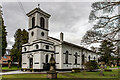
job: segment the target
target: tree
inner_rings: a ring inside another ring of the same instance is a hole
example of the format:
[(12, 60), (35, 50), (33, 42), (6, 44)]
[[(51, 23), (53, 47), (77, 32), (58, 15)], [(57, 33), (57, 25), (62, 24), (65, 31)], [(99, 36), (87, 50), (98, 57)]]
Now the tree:
[(24, 29), (23, 28), (22, 35), (22, 44), (28, 43), (28, 32)]
[(104, 63), (109, 63), (112, 58), (111, 54), (114, 53), (114, 49), (115, 49), (114, 45), (112, 44), (113, 43), (107, 40), (103, 40), (101, 44), (99, 49), (99, 53), (102, 55), (101, 60), (102, 61), (106, 62)]
[[(6, 38), (7, 34), (6, 30), (6, 26), (4, 26), (4, 21), (2, 17), (2, 12), (1, 14), (2, 10), (1, 12), (1, 5), (0, 8), (0, 54), (1, 52), (3, 57), (6, 52), (7, 43)], [(1, 57), (1, 53), (0, 55)]]
[(117, 42), (120, 41), (120, 40), (116, 39), (116, 37), (120, 31), (120, 14), (117, 12), (118, 8), (119, 4), (120, 6), (120, 1), (115, 1), (117, 2), (97, 2), (93, 3), (91, 7), (92, 7), (91, 14), (90, 12), (89, 18), (89, 22), (94, 24), (93, 28), (87, 31), (85, 35), (83, 37), (81, 42), (87, 44), (95, 43), (100, 42), (103, 40), (109, 40), (113, 42)]
[(22, 44), (24, 44), (28, 42), (28, 33), (24, 28), (23, 31), (20, 29), (19, 29), (15, 32), (14, 39), (15, 37), (15, 42), (11, 50), (11, 54), (13, 57), (13, 61), (16, 61), (20, 64), (17, 66), (21, 66), (21, 60), (22, 54), (21, 56), (22, 50)]

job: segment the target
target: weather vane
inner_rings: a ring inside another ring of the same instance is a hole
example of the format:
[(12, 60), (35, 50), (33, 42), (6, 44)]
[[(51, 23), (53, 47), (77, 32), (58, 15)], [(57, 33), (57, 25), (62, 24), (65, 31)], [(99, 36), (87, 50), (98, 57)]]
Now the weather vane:
[(41, 4), (38, 4), (38, 9), (40, 5)]

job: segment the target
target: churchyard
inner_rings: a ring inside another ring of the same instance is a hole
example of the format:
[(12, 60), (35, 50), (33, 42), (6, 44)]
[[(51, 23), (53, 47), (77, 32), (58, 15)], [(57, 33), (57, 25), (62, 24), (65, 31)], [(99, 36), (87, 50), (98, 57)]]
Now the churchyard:
[[(105, 76), (99, 76), (99, 73), (101, 72), (83, 72), (71, 73), (73, 72), (67, 73), (59, 73), (58, 75), (58, 79), (61, 78), (118, 78), (118, 70), (112, 70), (112, 72), (104, 72)], [(17, 78), (17, 80), (20, 78), (42, 78), (46, 79), (47, 78), (47, 74), (14, 74), (12, 75), (4, 75), (2, 76), (3, 80), (5, 79), (3, 78)], [(120, 71), (120, 70), (119, 69), (119, 71)], [(114, 74), (115, 74), (115, 75), (114, 76)]]
[[(85, 79), (88, 78), (88, 80), (91, 79), (95, 80), (100, 79), (102, 80), (103, 79), (118, 80), (118, 79), (120, 76), (119, 72), (120, 74), (120, 68), (119, 70), (117, 66), (117, 68), (115, 67), (112, 68), (108, 67), (106, 68), (108, 69), (112, 69), (112, 71), (108, 72), (110, 71), (103, 71), (104, 75), (105, 76), (99, 76), (100, 71), (94, 72), (89, 72), (85, 71), (79, 72), (73, 72), (75, 73), (71, 72), (67, 72), (61, 73), (60, 71), (57, 75), (57, 79), (58, 78), (57, 80), (61, 79), (65, 78), (66, 79), (70, 79), (74, 78), (78, 79), (81, 78)], [(30, 78), (30, 80), (35, 80), (39, 79), (42, 80), (40, 79), (44, 80), (48, 80), (47, 75), (48, 74), (44, 73), (40, 72), (42, 73), (36, 73), (22, 74), (16, 74), (6, 75), (2, 75), (2, 80), (24, 80), (28, 78)], [(13, 67), (15, 68), (12, 68), (12, 70), (16, 70), (18, 68)]]

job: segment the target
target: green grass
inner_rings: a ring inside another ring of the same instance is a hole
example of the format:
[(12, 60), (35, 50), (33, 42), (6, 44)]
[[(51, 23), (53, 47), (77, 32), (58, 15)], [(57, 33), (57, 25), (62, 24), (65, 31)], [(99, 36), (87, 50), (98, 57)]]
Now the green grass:
[[(99, 76), (99, 73), (101, 72), (86, 72), (76, 73), (72, 73), (68, 74), (78, 78), (118, 78), (118, 70), (114, 70), (111, 72), (104, 72), (104, 75), (106, 76)], [(110, 76), (114, 74), (115, 74), (115, 76)]]
[(13, 66), (10, 68), (6, 67), (2, 67), (2, 70), (19, 70), (22, 69), (17, 67), (17, 66)]
[[(58, 73), (58, 78), (118, 78), (118, 70), (114, 70), (111, 72), (104, 72), (105, 76), (99, 76), (99, 73), (101, 72), (85, 72), (71, 73)], [(47, 74), (14, 74), (12, 75), (4, 75), (1, 77), (6, 78), (46, 78), (47, 76)], [(115, 74), (115, 76), (110, 76), (114, 74)]]
[(6, 78), (46, 78), (46, 74), (15, 74), (11, 75), (4, 75), (1, 77)]

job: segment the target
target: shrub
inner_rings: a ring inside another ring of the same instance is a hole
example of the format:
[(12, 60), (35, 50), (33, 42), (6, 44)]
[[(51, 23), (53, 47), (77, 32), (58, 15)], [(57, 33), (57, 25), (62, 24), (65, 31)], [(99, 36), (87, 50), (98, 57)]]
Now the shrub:
[(85, 69), (86, 69), (90, 71), (97, 69), (98, 69), (98, 63), (94, 60), (92, 60), (86, 63), (85, 64)]

